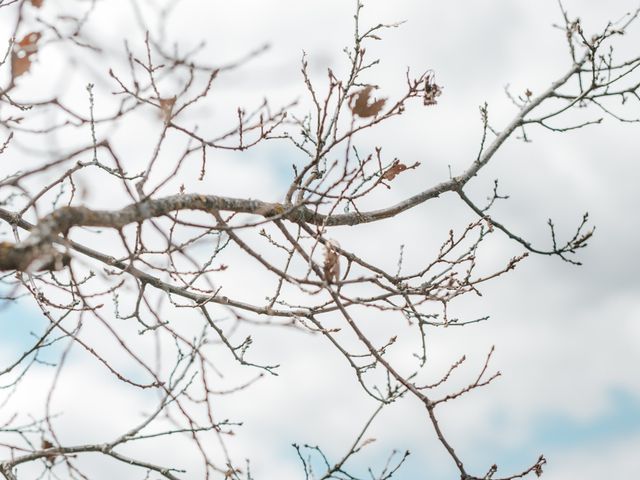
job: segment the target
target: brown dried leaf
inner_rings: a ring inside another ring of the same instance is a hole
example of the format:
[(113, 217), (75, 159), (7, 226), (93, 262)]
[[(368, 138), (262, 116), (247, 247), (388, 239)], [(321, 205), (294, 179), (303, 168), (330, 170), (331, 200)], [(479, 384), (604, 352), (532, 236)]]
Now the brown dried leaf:
[(369, 102), (371, 93), (374, 87), (370, 85), (355, 93), (351, 96), (350, 103), (350, 107), (353, 114), (363, 118), (375, 116), (380, 113), (386, 101), (385, 98), (377, 100), (375, 98), (370, 105)]
[(37, 8), (41, 8), (44, 0), (31, 0), (31, 3), (33, 7)]
[(30, 57), (38, 51), (37, 43), (41, 36), (41, 33), (37, 32), (31, 32), (23, 37), (14, 47), (14, 50), (11, 55), (12, 79), (14, 79), (28, 72), (32, 63)]
[(29, 54), (35, 53), (37, 50), (37, 43), (41, 36), (41, 32), (31, 32), (23, 37), (23, 39), (19, 41), (17, 45), (19, 50), (21, 50)]
[(339, 256), (335, 248), (339, 245), (334, 241), (328, 241), (325, 247), (324, 274), (325, 280), (329, 283), (335, 282), (339, 280), (340, 275), (340, 271)]
[(174, 96), (169, 98), (159, 99), (159, 103), (163, 120), (168, 123), (171, 118), (173, 109), (176, 101), (176, 96)]
[(16, 78), (29, 71), (31, 65), (31, 61), (27, 55), (20, 57), (14, 52), (12, 52), (11, 60), (12, 72), (12, 78)]
[(421, 164), (418, 162), (411, 166), (408, 166), (402, 163), (398, 160), (395, 160), (393, 164), (382, 174), (381, 179), (391, 181), (399, 174), (404, 171), (408, 169), (412, 169), (417, 167)]
[(382, 176), (383, 179), (391, 181), (392, 180), (401, 172), (407, 169), (407, 167), (404, 163), (395, 162), (390, 168), (386, 170)]
[[(49, 449), (54, 447), (54, 444), (46, 439), (43, 438), (41, 444), (41, 448), (44, 449)], [(56, 454), (50, 453), (45, 455), (45, 458), (48, 462), (53, 463), (56, 457)]]

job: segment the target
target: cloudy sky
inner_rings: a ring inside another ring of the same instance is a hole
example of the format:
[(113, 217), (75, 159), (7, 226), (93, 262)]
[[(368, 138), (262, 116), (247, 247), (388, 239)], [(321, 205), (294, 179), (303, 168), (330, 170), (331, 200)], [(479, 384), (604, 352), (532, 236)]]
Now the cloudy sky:
[[(484, 286), (482, 297), (459, 305), (454, 313), (462, 319), (490, 315), (491, 321), (463, 328), (434, 331), (428, 336), (435, 376), (464, 353), (469, 356), (469, 379), (493, 344), (497, 348), (493, 366), (504, 374), (497, 382), (444, 408), (443, 425), (461, 454), (478, 473), (497, 463), (502, 474), (522, 470), (543, 453), (548, 458), (544, 479), (634, 478), (640, 466), (640, 283), (636, 251), (640, 234), (639, 200), (638, 124), (605, 119), (603, 124), (561, 134), (533, 128), (528, 131), (531, 143), (511, 139), (472, 183), (469, 191), (479, 202), (491, 192), (494, 179), (499, 178), (502, 192), (511, 198), (495, 207), (495, 218), (543, 249), (549, 246), (547, 219), (553, 218), (561, 236), (570, 236), (586, 210), (597, 230), (588, 248), (578, 253), (579, 267), (548, 257), (531, 256), (513, 272)], [(391, 95), (401, 87), (407, 67), (414, 71), (432, 69), (444, 91), (436, 107), (408, 109), (407, 114), (359, 140), (362, 149), (382, 146), (388, 156), (422, 164), (419, 169), (399, 178), (381, 200), (392, 204), (462, 170), (475, 159), (482, 130), (477, 107), (488, 101), (491, 123), (499, 130), (517, 111), (505, 94), (506, 84), (515, 93), (543, 91), (572, 65), (562, 31), (552, 26), (563, 21), (556, 1), (496, 0), (458, 1), (366, 0), (362, 21), (367, 24), (407, 21), (367, 48), (370, 56), (381, 61), (366, 79)], [(323, 82), (327, 66), (339, 73), (347, 67), (342, 49), (352, 41), (354, 2), (345, 0), (184, 0), (178, 3), (168, 24), (167, 37), (188, 46), (207, 41), (199, 59), (214, 64), (228, 62), (267, 42), (271, 48), (246, 66), (220, 79), (213, 109), (199, 113), (221, 124), (238, 104), (252, 105), (266, 95), (276, 106), (306, 95), (299, 70), (302, 51), (307, 53), (313, 80)], [(318, 444), (336, 458), (343, 453), (375, 404), (359, 388), (352, 373), (322, 339), (288, 332), (267, 333), (256, 335), (254, 355), (283, 364), (279, 377), (260, 382), (220, 408), (245, 422), (231, 446), (238, 458), (251, 457), (255, 478), (304, 478), (291, 443)], [(409, 262), (441, 242), (450, 225), (463, 225), (474, 217), (458, 201), (445, 196), (384, 222), (359, 229), (335, 229), (341, 244), (372, 258), (389, 256), (391, 266), (402, 243)], [(352, 464), (364, 476), (368, 464), (379, 470), (393, 448), (413, 452), (397, 478), (457, 479), (455, 469), (426, 422), (420, 405), (409, 397), (389, 407), (372, 427), (371, 436), (379, 439)], [(282, 201), (298, 153), (286, 144), (273, 143), (242, 155), (220, 154), (218, 171), (206, 184), (186, 183), (190, 191)], [(96, 109), (107, 108), (111, 85), (104, 64), (79, 66), (70, 74), (64, 51), (53, 48), (33, 66), (33, 78), (24, 79), (43, 89), (64, 87), (70, 99), (86, 102), (84, 85), (91, 81), (97, 85)], [(111, 56), (122, 55), (122, 38), (139, 50), (144, 36), (128, 1), (99, 2), (87, 29), (91, 37), (113, 39)], [(1, 312), (0, 357), (4, 363), (41, 319), (24, 301)], [(565, 6), (571, 15), (581, 17), (586, 32), (596, 32), (637, 6), (635, 1), (566, 0)], [(145, 138), (145, 123), (138, 130), (118, 133), (128, 146), (123, 153), (132, 169), (150, 155), (154, 140)], [(261, 298), (262, 272), (229, 272), (229, 292)], [(521, 252), (522, 248), (497, 233), (483, 252), (491, 265)], [(58, 406), (76, 411), (76, 424), (94, 416), (84, 400), (62, 393)], [(619, 56), (638, 56), (640, 24), (620, 41)], [(90, 204), (104, 207), (118, 201), (86, 179)], [(617, 110), (627, 118), (640, 117), (640, 103), (629, 102)], [(587, 111), (569, 115), (569, 120), (597, 118), (599, 112)], [(91, 376), (81, 363), (71, 368), (79, 376)], [(53, 15), (56, 1), (44, 6), (42, 15)], [(16, 315), (25, 319), (19, 329), (11, 324)], [(94, 391), (110, 388), (96, 379)], [(59, 2), (63, 9), (83, 2)], [(4, 35), (11, 23), (1, 17)], [(73, 392), (74, 377), (70, 375), (68, 390)]]

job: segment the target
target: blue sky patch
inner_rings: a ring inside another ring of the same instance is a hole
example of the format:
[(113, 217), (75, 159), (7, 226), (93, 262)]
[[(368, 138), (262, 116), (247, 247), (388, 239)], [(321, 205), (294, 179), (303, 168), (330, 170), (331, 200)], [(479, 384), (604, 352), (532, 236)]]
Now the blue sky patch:
[(631, 392), (621, 388), (612, 388), (609, 392), (609, 399), (607, 407), (602, 413), (586, 420), (572, 418), (560, 412), (551, 412), (539, 415), (535, 420), (531, 435), (525, 443), (519, 443), (506, 448), (489, 441), (480, 445), (471, 454), (469, 465), (474, 467), (472, 471), (476, 473), (491, 466), (484, 464), (488, 461), (495, 461), (499, 467), (498, 473), (502, 475), (516, 473), (533, 464), (541, 453), (551, 462), (567, 453), (591, 449), (600, 445), (608, 445), (640, 433), (640, 398)]

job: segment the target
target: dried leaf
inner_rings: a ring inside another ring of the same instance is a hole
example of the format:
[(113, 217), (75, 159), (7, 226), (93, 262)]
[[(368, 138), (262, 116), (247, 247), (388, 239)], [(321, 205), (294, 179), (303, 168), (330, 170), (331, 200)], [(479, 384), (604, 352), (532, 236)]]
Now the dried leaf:
[(11, 57), (12, 74), (12, 78), (16, 78), (29, 71), (31, 65), (31, 61), (27, 55), (20, 57), (14, 52)]
[(375, 116), (380, 113), (387, 99), (375, 99), (369, 104), (371, 92), (375, 88), (372, 86), (368, 86), (357, 92), (351, 96), (350, 103), (350, 107), (353, 114), (363, 118)]
[(30, 57), (36, 53), (38, 48), (37, 43), (41, 36), (40, 32), (33, 32), (28, 34), (14, 46), (14, 50), (11, 55), (12, 79), (14, 79), (28, 72), (32, 63)]
[(33, 7), (37, 8), (41, 8), (44, 0), (31, 0), (31, 3)]
[(392, 180), (401, 172), (407, 169), (407, 167), (404, 163), (395, 162), (390, 168), (386, 170), (382, 176), (383, 179), (391, 181)]
[(376, 441), (376, 438), (371, 437), (366, 439), (360, 444), (359, 448), (361, 449), (366, 446)]
[(534, 464), (533, 470), (535, 474), (537, 477), (541, 477), (543, 473), (543, 467), (547, 462), (544, 456), (542, 455), (541, 454), (535, 466)]
[(324, 274), (325, 280), (329, 283), (335, 282), (339, 280), (340, 274), (339, 254), (337, 252), (335, 248), (339, 246), (337, 242), (330, 240), (325, 246)]
[[(41, 448), (44, 449), (49, 449), (54, 447), (54, 444), (46, 439), (43, 438), (41, 444)], [(56, 454), (50, 453), (45, 455), (45, 458), (48, 462), (53, 463), (56, 457)]]
[(404, 171), (408, 169), (412, 169), (417, 167), (421, 164), (418, 162), (411, 166), (408, 166), (402, 163), (398, 160), (395, 160), (391, 166), (382, 174), (381, 179), (391, 181), (399, 174)]
[(37, 43), (41, 36), (41, 32), (31, 32), (23, 37), (23, 39), (19, 41), (17, 45), (19, 50), (25, 51), (29, 55), (37, 51)]
[(159, 103), (163, 120), (168, 123), (171, 118), (173, 110), (176, 100), (176, 96), (171, 97), (163, 99), (159, 99)]
[(438, 104), (436, 98), (442, 94), (442, 87), (435, 83), (433, 74), (429, 74), (425, 77), (423, 90), (424, 90), (423, 102), (425, 106), (429, 106)]

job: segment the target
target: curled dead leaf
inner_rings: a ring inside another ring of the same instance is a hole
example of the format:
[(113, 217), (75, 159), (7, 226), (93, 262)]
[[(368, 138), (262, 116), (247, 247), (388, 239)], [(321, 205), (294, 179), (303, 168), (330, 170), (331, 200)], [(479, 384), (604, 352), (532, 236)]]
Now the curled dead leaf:
[(31, 62), (28, 56), (19, 57), (17, 54), (13, 53), (11, 58), (12, 74), (12, 78), (16, 78), (20, 76), (29, 71), (31, 64)]
[(16, 45), (15, 43), (11, 56), (12, 80), (28, 72), (32, 62), (30, 57), (36, 53), (38, 49), (37, 43), (41, 37), (41, 33), (37, 32), (31, 32), (23, 37)]
[(436, 84), (433, 74), (428, 74), (424, 80), (424, 85), (423, 89), (424, 93), (423, 98), (423, 102), (425, 106), (429, 106), (438, 104), (436, 99), (442, 94), (442, 87)]
[[(47, 449), (54, 448), (54, 444), (48, 440), (43, 438), (41, 444), (41, 448), (46, 450)], [(50, 453), (45, 455), (45, 459), (50, 463), (53, 463), (56, 457), (56, 454)]]
[(376, 438), (370, 437), (366, 439), (360, 444), (360, 448), (362, 448), (366, 446), (367, 445), (374, 443), (376, 440)]
[(169, 122), (171, 118), (173, 110), (176, 100), (176, 96), (168, 98), (159, 98), (159, 104), (161, 111), (162, 117), (165, 122)]
[(370, 104), (370, 96), (374, 87), (370, 85), (351, 95), (349, 105), (351, 110), (354, 115), (357, 115), (363, 118), (370, 117), (378, 115), (384, 106), (386, 100), (385, 98), (379, 99), (374, 99)]
[(340, 272), (339, 255), (336, 249), (339, 245), (336, 241), (330, 240), (325, 245), (324, 275), (326, 281), (330, 283), (338, 281), (340, 276)]
[(382, 176), (383, 179), (388, 180), (390, 181), (394, 179), (398, 174), (407, 169), (407, 167), (405, 164), (398, 162), (394, 162), (394, 163), (390, 168), (386, 170)]
[(44, 0), (31, 0), (31, 3), (33, 7), (37, 8), (41, 8)]
[(381, 179), (384, 180), (391, 181), (399, 174), (404, 171), (408, 169), (412, 169), (417, 167), (421, 164), (418, 162), (410, 166), (405, 165), (396, 159), (390, 167), (382, 174)]

